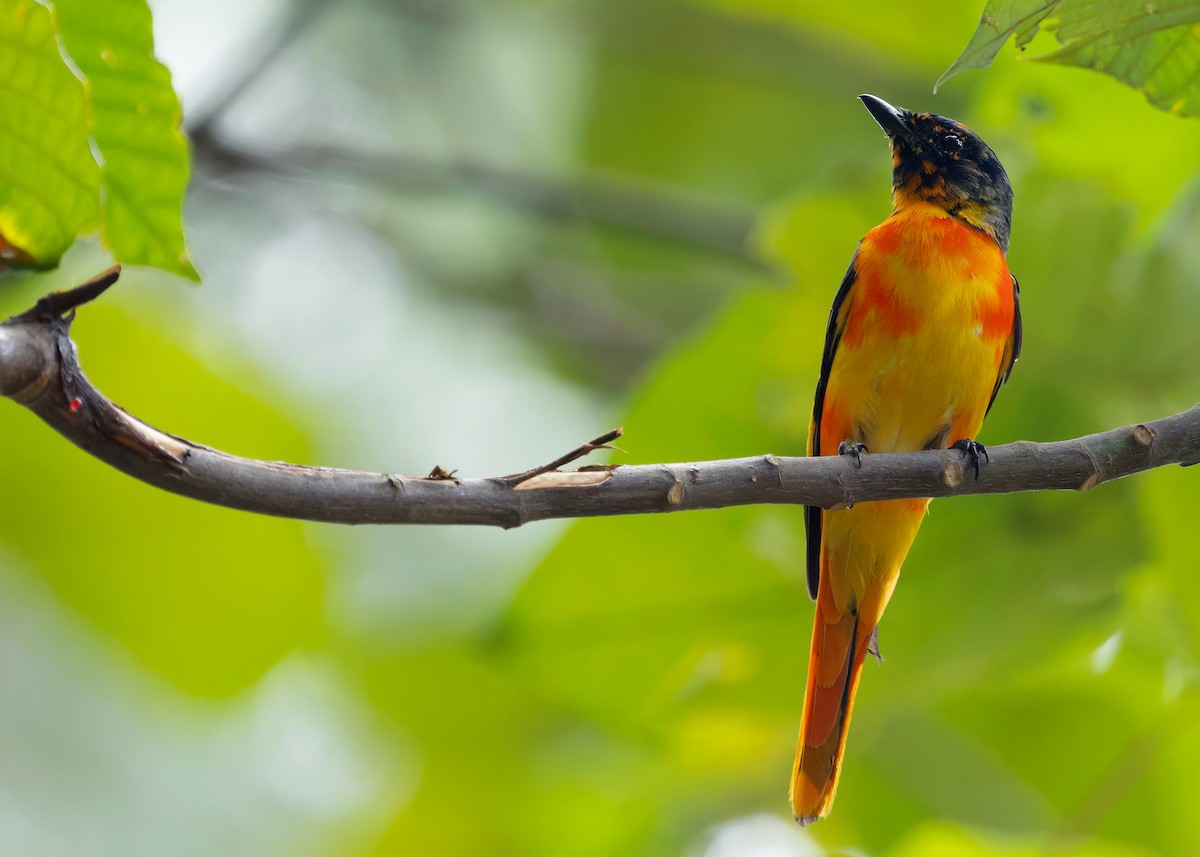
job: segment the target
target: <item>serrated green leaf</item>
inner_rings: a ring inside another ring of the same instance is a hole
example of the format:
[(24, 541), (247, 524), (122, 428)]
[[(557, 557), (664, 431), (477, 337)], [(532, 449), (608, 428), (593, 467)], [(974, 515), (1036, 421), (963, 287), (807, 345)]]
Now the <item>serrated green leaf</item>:
[(1089, 68), (1108, 74), (1143, 92), (1149, 101), (1159, 108), (1185, 115), (1200, 115), (1200, 30), (1194, 25), (1200, 21), (1200, 2), (1177, 3), (1164, 8), (1151, 4), (1131, 4), (1120, 2), (1095, 3), (1075, 2), (1063, 3), (1064, 18), (1055, 33), (1064, 48), (1036, 59), (1043, 61)]
[(31, 0), (0, 0), (0, 38), (8, 49), (0, 53), (0, 71), (6, 83), (0, 91), (0, 211), (0, 230), (9, 248), (0, 243), (0, 259), (39, 268), (53, 267), (76, 239), (100, 229), (102, 241), (118, 262), (151, 266), (197, 279), (182, 233), (182, 205), (189, 172), (188, 146), (181, 130), (181, 109), (167, 70), (154, 58), (151, 14), (144, 0), (119, 0), (101, 5), (83, 0), (38, 3)]
[(189, 151), (181, 129), (182, 110), (168, 71), (154, 56), (152, 18), (145, 0), (109, 0), (102, 8), (90, 0), (57, 0), (55, 6), (63, 40), (71, 57), (85, 77), (90, 99), (92, 135), (101, 155), (103, 189), (101, 215), (103, 240), (118, 261), (151, 266), (199, 279), (188, 255), (182, 228), (182, 204), (189, 176)]
[(1103, 72), (1144, 93), (1148, 100), (1157, 107), (1184, 115), (1200, 115), (1200, 16), (1200, 3), (1190, 0), (1165, 3), (1148, 3), (1125, 0), (992, 0), (986, 7), (979, 26), (965, 50), (937, 82), (935, 89), (959, 71), (988, 66), (1010, 35), (1023, 50), (1040, 26), (1054, 33), (1061, 49), (1036, 58), (1043, 61), (1088, 68)]

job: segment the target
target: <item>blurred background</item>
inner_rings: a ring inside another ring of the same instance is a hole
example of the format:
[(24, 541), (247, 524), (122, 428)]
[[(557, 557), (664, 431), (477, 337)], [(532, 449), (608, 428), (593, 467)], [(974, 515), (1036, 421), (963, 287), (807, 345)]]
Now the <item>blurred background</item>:
[[(751, 508), (663, 517), (535, 524), (518, 531), (329, 527), (249, 516), (168, 496), (107, 470), (13, 407), (0, 417), (10, 454), (0, 469), (0, 853), (42, 855), (817, 855), (1179, 855), (1200, 853), (1200, 585), (1199, 474), (1170, 467), (1079, 495), (976, 497), (934, 503), (880, 632), (887, 663), (866, 665), (834, 816), (804, 832), (791, 823), (785, 796), (802, 701), (810, 629), (798, 509)], [(1009, 46), (993, 66), (930, 89), (974, 32), (983, 3), (935, 2), (912, 8), (747, 0), (271, 0), (267, 2), (152, 0), (158, 49), (183, 99), (195, 164), (186, 217), (203, 287), (136, 269), (75, 325), (85, 369), (102, 390), (153, 425), (246, 456), (422, 475), (436, 465), (477, 476), (522, 471), (623, 423), (621, 463), (802, 452), (828, 307), (859, 237), (888, 213), (890, 162), (884, 137), (854, 96), (863, 92), (966, 121), (1000, 153), (1017, 192), (1010, 266), (1022, 282), (1026, 350), (984, 428), (983, 442), (1061, 439), (1184, 410), (1199, 390), (1200, 124), (1154, 110), (1136, 93), (1099, 74), (1024, 61)], [(79, 246), (59, 269), (0, 292), (4, 316), (107, 265), (98, 248)]]

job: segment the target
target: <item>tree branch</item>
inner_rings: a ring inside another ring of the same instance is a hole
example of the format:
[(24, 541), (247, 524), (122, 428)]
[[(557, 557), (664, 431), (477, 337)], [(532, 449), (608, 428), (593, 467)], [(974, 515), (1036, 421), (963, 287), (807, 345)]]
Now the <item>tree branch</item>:
[(132, 417), (103, 396), (84, 376), (68, 332), (77, 307), (94, 299), (115, 282), (120, 270), (113, 268), (77, 288), (45, 297), (35, 307), (0, 324), (0, 393), (25, 406), (76, 445), (119, 470), (159, 488), (210, 503), (270, 515), (338, 523), (486, 524), (509, 528), (542, 519), (666, 512), (756, 504), (810, 504), (835, 509), (861, 501), (1058, 489), (1083, 489), (1158, 466), (1200, 463), (1200, 404), (1173, 416), (1061, 442), (1040, 444), (1023, 441), (989, 448), (990, 460), (978, 479), (971, 478), (961, 453), (950, 450), (864, 456), (860, 468), (848, 457), (788, 458), (769, 455), (695, 463), (592, 467), (569, 472), (555, 469), (614, 439), (613, 431), (545, 465), (515, 476), (455, 479), (438, 469), (428, 479), (244, 459), (162, 432)]
[(204, 101), (197, 110), (190, 111), (186, 117), (188, 134), (205, 135), (231, 105), (245, 93), (288, 47), (292, 45), (329, 5), (323, 0), (291, 0), (280, 16), (259, 34), (255, 50), (245, 53), (243, 63), (230, 78), (224, 81), (217, 94)]

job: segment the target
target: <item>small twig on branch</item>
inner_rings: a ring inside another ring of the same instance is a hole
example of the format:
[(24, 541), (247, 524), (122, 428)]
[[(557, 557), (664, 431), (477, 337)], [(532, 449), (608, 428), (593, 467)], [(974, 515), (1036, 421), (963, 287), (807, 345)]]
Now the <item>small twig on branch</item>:
[(110, 402), (84, 376), (68, 332), (76, 307), (98, 296), (118, 276), (115, 268), (77, 288), (42, 299), (37, 306), (0, 324), (0, 394), (24, 405), (73, 443), (119, 470), (159, 488), (218, 505), (265, 514), (336, 523), (481, 524), (513, 528), (534, 520), (706, 509), (753, 504), (805, 504), (837, 509), (863, 501), (1059, 489), (1087, 490), (1101, 483), (1159, 466), (1200, 463), (1200, 404), (1173, 416), (1061, 442), (1039, 444), (1023, 441), (989, 448), (990, 461), (976, 480), (958, 450), (866, 455), (858, 468), (846, 457), (788, 458), (769, 455), (695, 463), (632, 465), (570, 471), (556, 469), (614, 438), (605, 435), (542, 467), (510, 477), (454, 478), (445, 472), (426, 478), (300, 466), (241, 458), (153, 429)]
[(6, 324), (13, 325), (28, 323), (53, 323), (77, 307), (90, 302), (97, 298), (118, 280), (122, 269), (119, 265), (115, 265), (77, 286), (67, 290), (51, 293), (38, 300), (34, 307), (7, 320)]
[(503, 477), (504, 481), (512, 488), (535, 477), (551, 471), (555, 471), (562, 467), (599, 449), (613, 449), (609, 444), (623, 435), (623, 428), (619, 427), (581, 445), (575, 449), (544, 465), (521, 473)]

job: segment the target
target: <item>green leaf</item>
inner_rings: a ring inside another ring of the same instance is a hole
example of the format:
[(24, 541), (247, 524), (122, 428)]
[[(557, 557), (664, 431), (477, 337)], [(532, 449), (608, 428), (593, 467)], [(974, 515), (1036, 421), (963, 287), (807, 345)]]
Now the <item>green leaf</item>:
[(82, 84), (63, 61), (59, 51), (57, 27), (48, 8), (31, 0), (5, 0), (0, 8), (0, 77), (6, 82), (0, 89), (0, 206), (0, 256), (6, 264), (18, 263), (38, 267), (52, 267), (79, 234), (93, 230), (99, 223), (100, 170), (88, 147), (87, 101)]
[(991, 0), (985, 8), (976, 31), (962, 53), (935, 83), (934, 92), (947, 80), (962, 71), (987, 67), (1010, 36), (1016, 36), (1016, 45), (1023, 49), (1036, 34), (1040, 23), (1059, 4), (1060, 0)]
[(1200, 34), (1194, 25), (1200, 21), (1200, 3), (1190, 0), (1162, 3), (1147, 3), (1130, 0), (1026, 0), (1019, 2), (992, 0), (986, 7), (979, 27), (965, 50), (937, 82), (937, 86), (964, 69), (987, 67), (1006, 40), (1014, 34), (1018, 48), (1026, 46), (1040, 24), (1053, 33), (1061, 48), (1036, 59), (1087, 68), (1103, 72), (1142, 92), (1154, 106), (1183, 115), (1200, 115)]
[(79, 0), (39, 3), (28, 0), (0, 0), (0, 38), (7, 48), (0, 62), (6, 85), (0, 92), (0, 107), (6, 119), (0, 123), (0, 232), (11, 249), (0, 253), (6, 261), (40, 268), (53, 267), (76, 239), (100, 229), (102, 241), (118, 262), (153, 267), (199, 279), (187, 253), (182, 227), (182, 205), (190, 168), (187, 144), (180, 127), (182, 112), (167, 69), (154, 58), (151, 14), (144, 0), (123, 0), (102, 4)]
[[(1116, 3), (1088, 4), (1064, 0), (1064, 16), (1056, 35), (1063, 48), (1038, 60), (1089, 68), (1108, 74), (1143, 92), (1150, 102), (1161, 109), (1189, 116), (1200, 115), (1200, 33), (1193, 24), (1200, 22), (1200, 3), (1190, 2), (1166, 5)], [(1065, 12), (1083, 6), (1101, 6), (1092, 17), (1067, 17)]]

